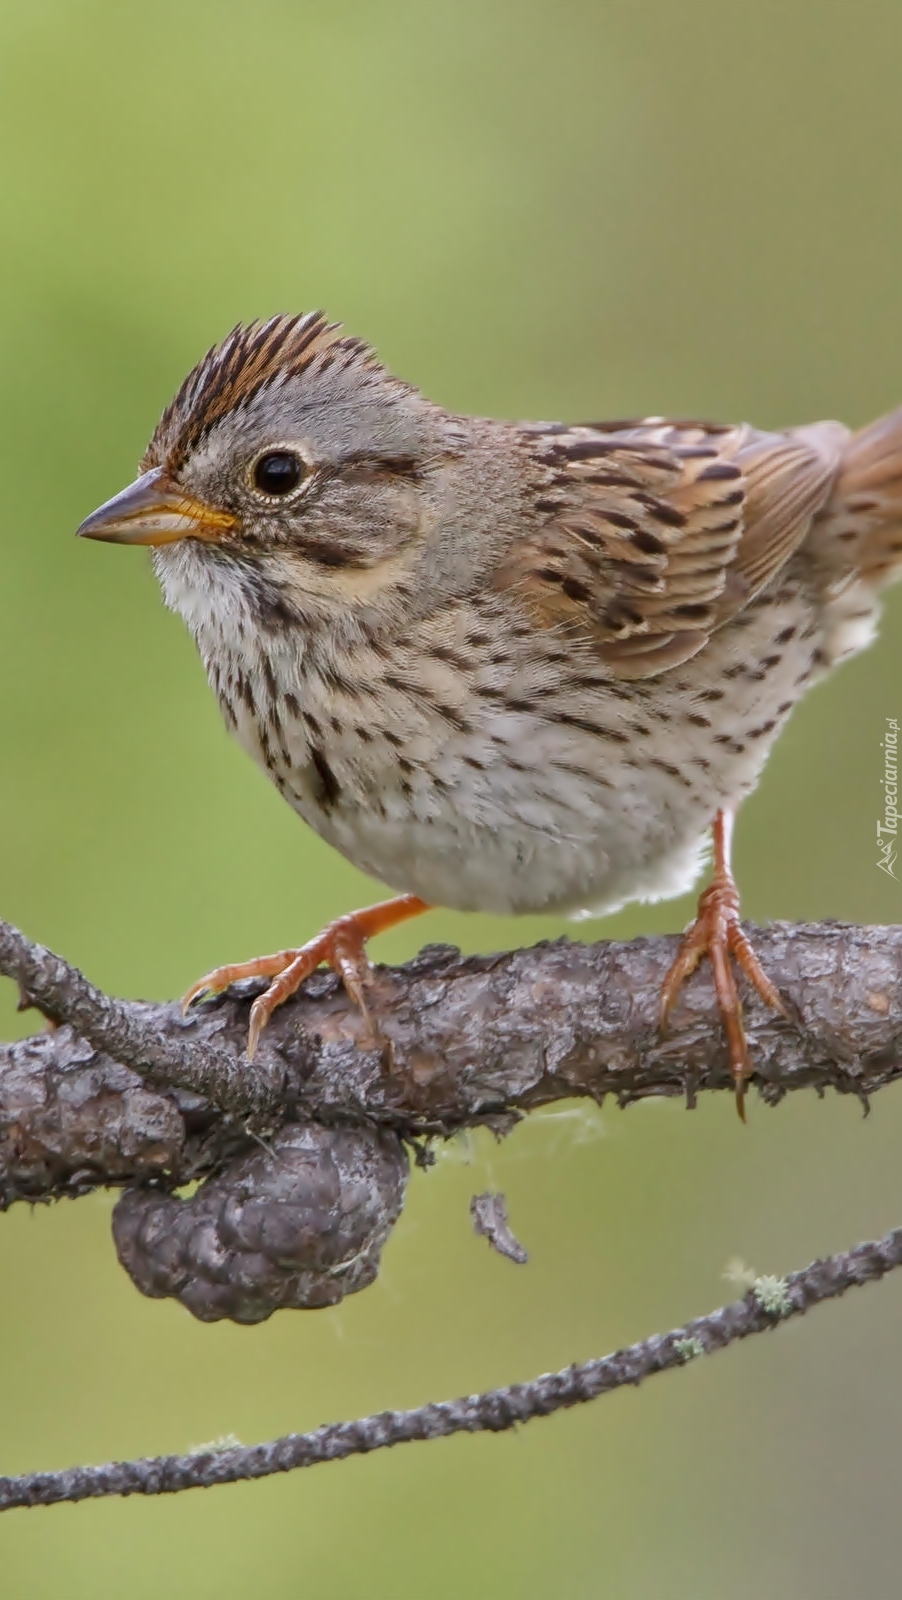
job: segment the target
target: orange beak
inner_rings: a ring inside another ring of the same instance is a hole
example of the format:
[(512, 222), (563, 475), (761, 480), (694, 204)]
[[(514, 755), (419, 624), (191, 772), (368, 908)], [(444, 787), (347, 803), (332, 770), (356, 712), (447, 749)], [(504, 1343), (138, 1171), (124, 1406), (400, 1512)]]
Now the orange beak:
[(237, 519), (230, 513), (214, 508), (191, 496), (166, 476), (162, 468), (155, 468), (147, 472), (85, 519), (77, 530), (77, 535), (109, 542), (138, 545), (161, 545), (187, 538), (213, 541), (237, 526)]

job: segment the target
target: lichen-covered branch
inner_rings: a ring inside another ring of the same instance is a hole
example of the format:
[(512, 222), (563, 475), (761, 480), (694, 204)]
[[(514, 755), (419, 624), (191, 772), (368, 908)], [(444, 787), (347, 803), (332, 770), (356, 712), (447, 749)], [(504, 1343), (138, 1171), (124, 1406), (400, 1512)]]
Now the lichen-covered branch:
[(902, 1228), (877, 1241), (860, 1244), (847, 1253), (820, 1260), (782, 1280), (758, 1280), (740, 1301), (618, 1352), (521, 1383), (450, 1401), (430, 1403), (408, 1411), (389, 1411), (352, 1421), (328, 1424), (306, 1434), (290, 1434), (263, 1444), (212, 1446), (185, 1455), (174, 1455), (0, 1478), (0, 1510), (119, 1495), (168, 1493), (258, 1478), (410, 1442), (446, 1437), (459, 1432), (501, 1431), (589, 1400), (727, 1347), (731, 1343), (772, 1328), (855, 1286), (878, 1280), (902, 1264)]

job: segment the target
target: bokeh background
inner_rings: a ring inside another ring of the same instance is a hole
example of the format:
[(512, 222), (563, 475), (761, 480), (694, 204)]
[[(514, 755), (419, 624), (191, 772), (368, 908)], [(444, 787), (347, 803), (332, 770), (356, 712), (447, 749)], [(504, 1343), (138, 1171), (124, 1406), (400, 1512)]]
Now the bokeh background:
[[(304, 828), (227, 738), (186, 634), (164, 610), (143, 554), (74, 542), (79, 519), (127, 481), (163, 404), (198, 355), (240, 318), (323, 305), (439, 401), (475, 412), (565, 418), (657, 412), (787, 423), (834, 415), (857, 424), (902, 400), (901, 10), (896, 0), (642, 0), (330, 0), (158, 0), (148, 7), (103, 0), (7, 0), (0, 17), (0, 911), (122, 995), (171, 996), (213, 963), (297, 941), (374, 890)], [(899, 1221), (902, 1097), (882, 1092), (868, 1121), (854, 1102), (801, 1096), (740, 1126), (729, 1103), (566, 1110), (532, 1119), (499, 1148), (484, 1136), (446, 1149), (433, 1172), (416, 1175), (378, 1285), (332, 1312), (280, 1314), (260, 1329), (200, 1326), (174, 1305), (142, 1301), (113, 1260), (107, 1195), (0, 1219), (0, 1471), (17, 1471), (183, 1448), (231, 1432), (243, 1440), (527, 1377), (672, 1325), (734, 1294), (721, 1275), (731, 1257), (779, 1273)], [(820, 1600), (898, 1592), (898, 1487), (902, 1456), (902, 1283), (890, 1282), (726, 1355), (504, 1438), (458, 1439), (209, 1494), (11, 1514), (0, 1523), (3, 1593), (11, 1597), (416, 1596)], [(752, 917), (899, 920), (902, 889), (875, 868), (883, 718), (902, 715), (902, 592), (887, 606), (881, 642), (800, 707), (738, 829), (738, 869)], [(426, 936), (482, 951), (564, 931), (562, 923), (439, 916), (385, 940), (377, 954), (401, 959)], [(489, 1182), (503, 1188), (532, 1262), (514, 1269), (471, 1236), (467, 1199)], [(690, 901), (624, 912), (596, 934), (678, 929), (691, 913)], [(34, 1026), (0, 990), (0, 1036)]]

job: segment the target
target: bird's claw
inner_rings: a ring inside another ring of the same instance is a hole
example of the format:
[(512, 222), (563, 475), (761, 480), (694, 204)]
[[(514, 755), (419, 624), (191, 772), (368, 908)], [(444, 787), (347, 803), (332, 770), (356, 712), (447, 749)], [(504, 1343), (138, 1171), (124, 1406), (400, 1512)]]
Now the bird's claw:
[(712, 964), (716, 994), (727, 1040), (739, 1116), (745, 1122), (745, 1087), (753, 1071), (742, 1019), (742, 1009), (730, 958), (739, 966), (766, 1004), (789, 1016), (786, 1004), (776, 987), (763, 970), (751, 944), (740, 924), (738, 891), (730, 874), (719, 874), (700, 898), (697, 917), (683, 937), (678, 953), (665, 978), (660, 995), (660, 1027), (665, 1026), (682, 985), (707, 954)]
[(328, 965), (339, 977), (352, 1002), (364, 1019), (364, 1045), (371, 1049), (379, 1040), (366, 1000), (366, 990), (372, 985), (372, 968), (365, 951), (367, 939), (406, 919), (430, 908), (414, 896), (403, 896), (336, 919), (305, 945), (241, 963), (217, 967), (191, 986), (182, 1000), (183, 1013), (201, 996), (218, 993), (246, 978), (269, 978), (268, 988), (254, 1000), (250, 1013), (247, 1056), (252, 1061), (262, 1032), (276, 1009), (294, 994), (303, 982), (321, 965)]

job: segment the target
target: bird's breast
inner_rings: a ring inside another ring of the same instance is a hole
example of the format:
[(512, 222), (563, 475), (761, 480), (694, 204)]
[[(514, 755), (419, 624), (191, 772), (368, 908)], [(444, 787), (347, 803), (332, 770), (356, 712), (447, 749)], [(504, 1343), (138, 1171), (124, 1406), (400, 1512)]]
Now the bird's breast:
[(738, 803), (753, 788), (768, 750), (792, 705), (817, 673), (817, 627), (790, 591), (750, 608), (743, 627), (726, 627), (689, 663), (655, 680), (626, 686), (610, 679), (593, 659), (527, 638), (519, 657), (512, 643), (436, 648), (420, 638), (388, 644), (364, 640), (342, 653), (255, 640), (209, 658), (208, 670), (227, 719), (240, 741), (305, 821), (360, 868), (393, 888), (445, 906), (505, 912), (604, 906), (679, 892), (687, 887), (698, 864), (700, 841), (719, 806)]

